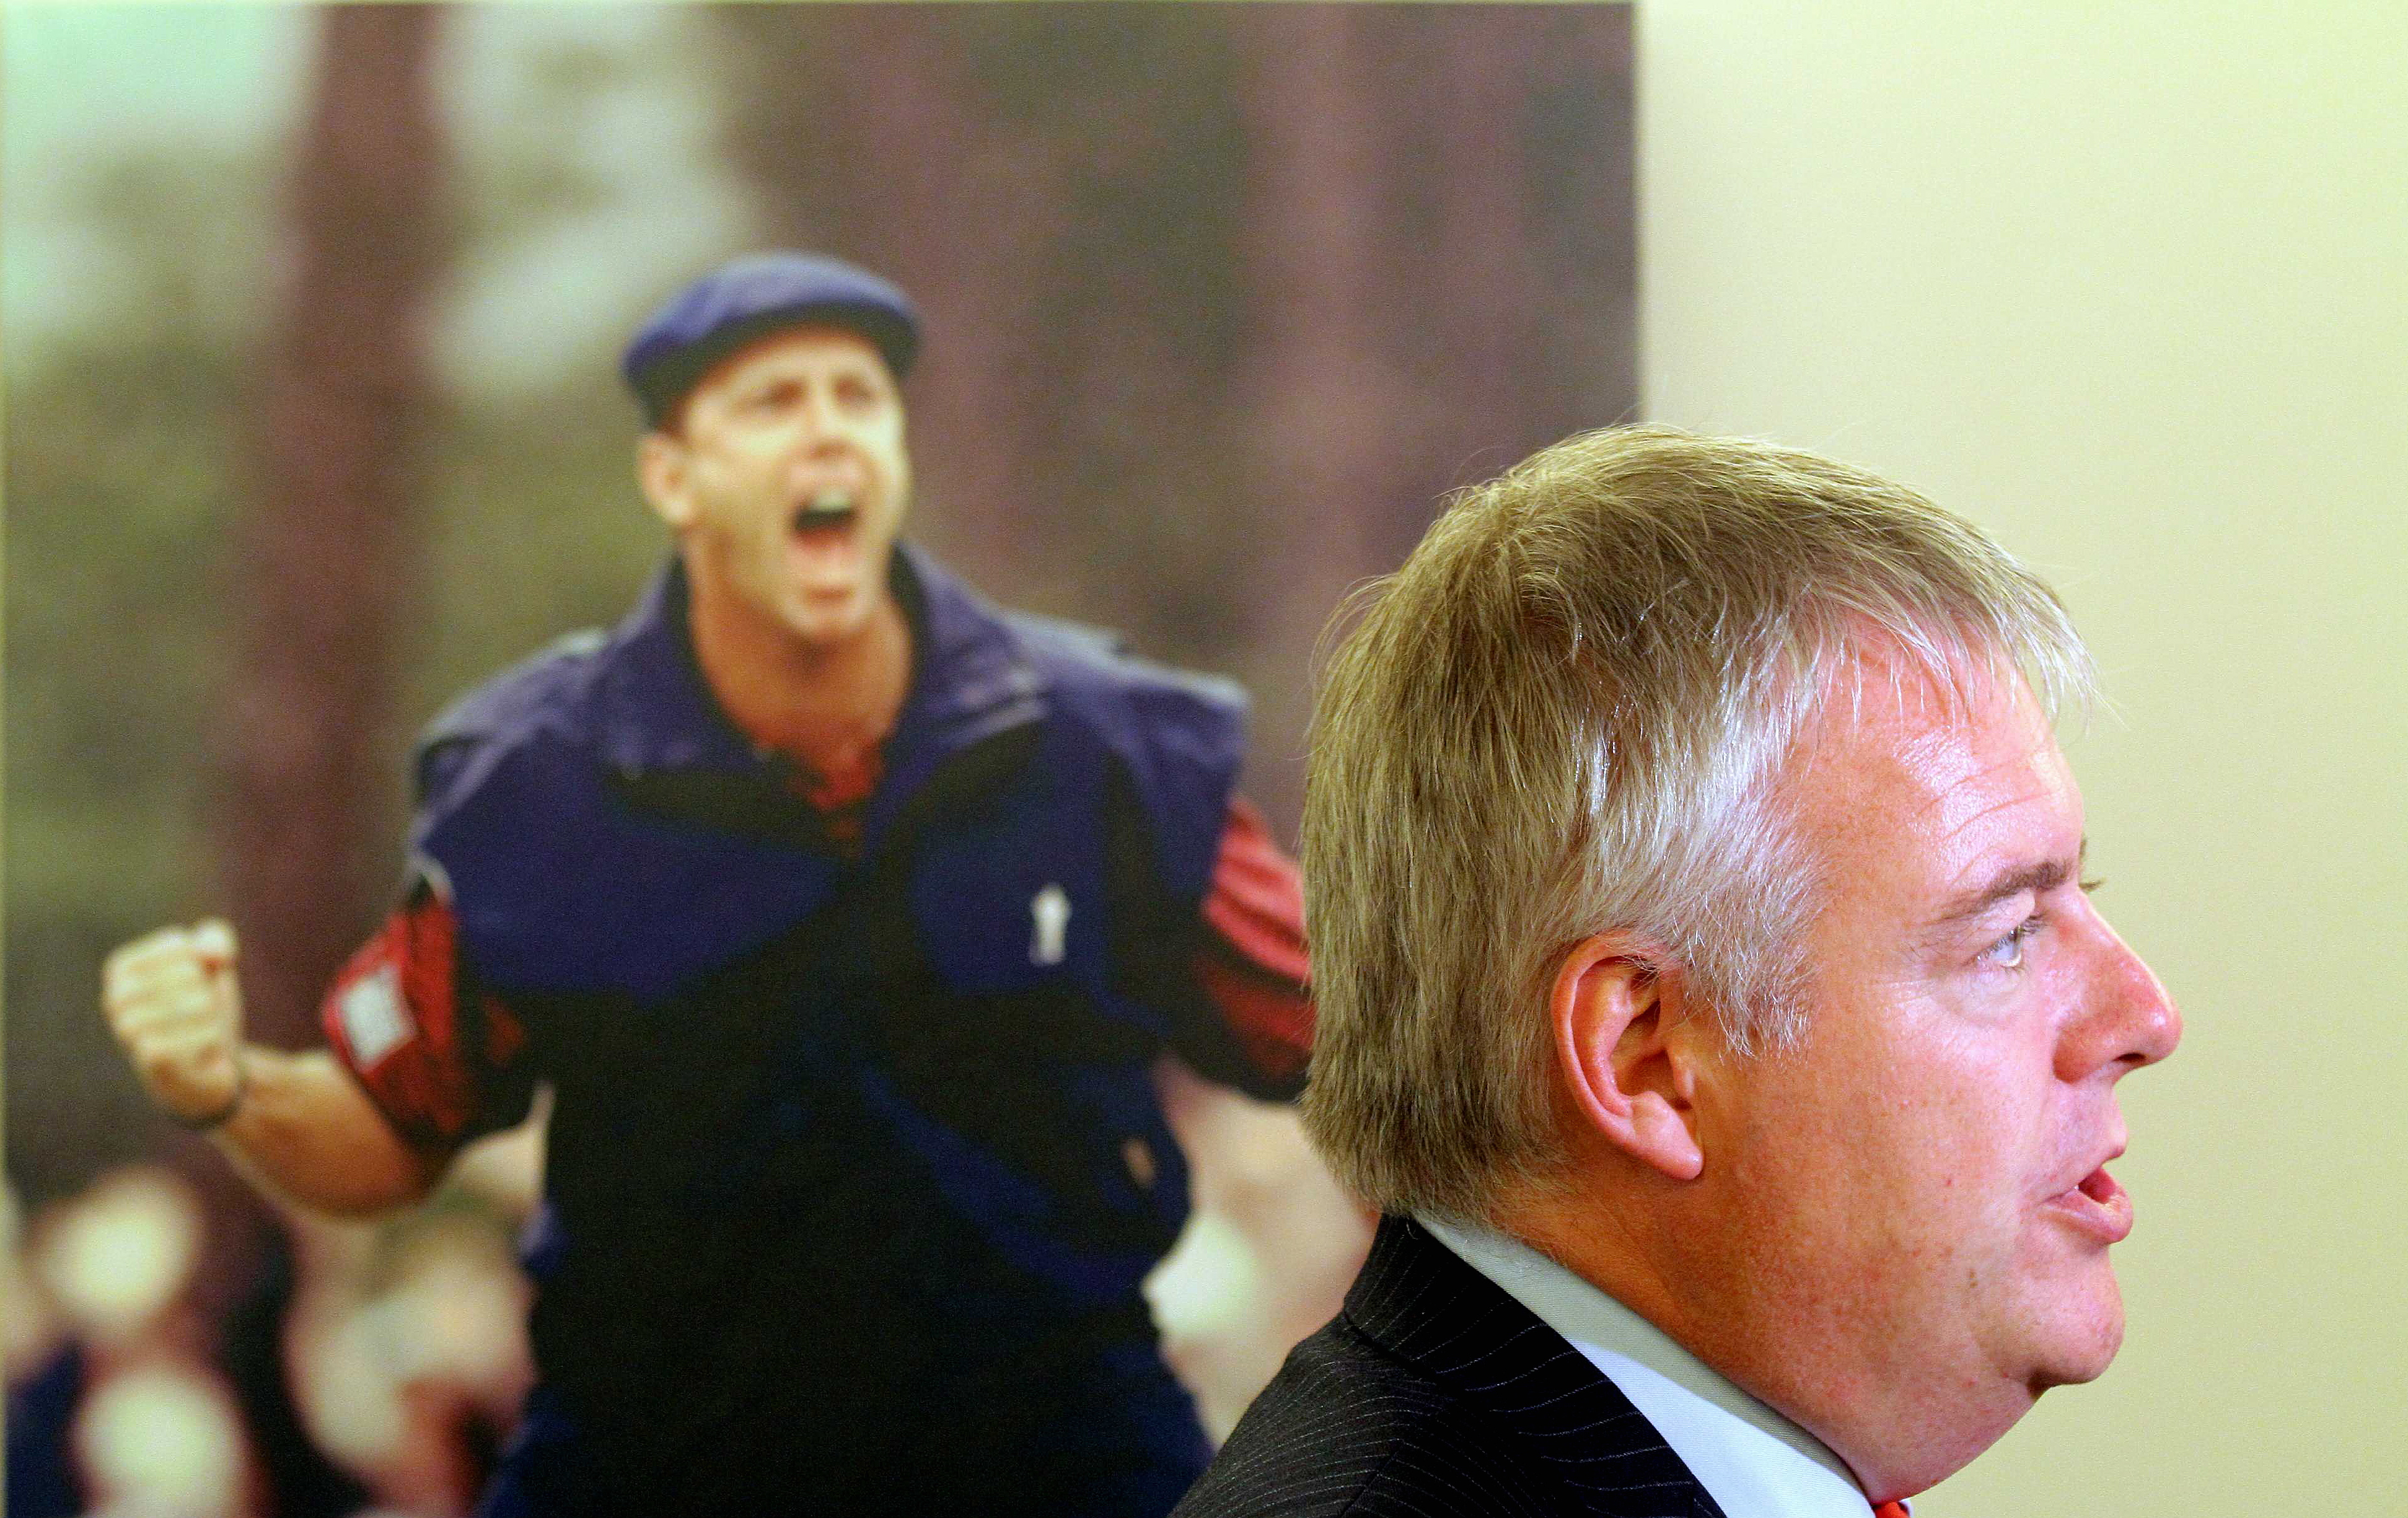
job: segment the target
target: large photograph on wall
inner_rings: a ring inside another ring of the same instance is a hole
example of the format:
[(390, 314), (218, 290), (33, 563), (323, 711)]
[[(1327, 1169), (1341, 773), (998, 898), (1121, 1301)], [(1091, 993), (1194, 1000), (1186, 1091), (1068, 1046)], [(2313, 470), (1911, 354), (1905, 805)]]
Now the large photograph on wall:
[[(761, 1482), (821, 1481), (837, 1511), (946, 1511), (952, 1467), (999, 1479), (976, 1511), (1160, 1511), (1295, 1342), (1332, 1311), (1369, 1236), (1297, 1128), (1311, 995), (1293, 866), (1316, 641), (1352, 588), (1396, 566), (1451, 491), (1636, 408), (1630, 13), (1627, 6), (1218, 5), (20, 6), (0, 20), (0, 332), (5, 332), (8, 1511), (464, 1514), (502, 1494), (526, 1512), (586, 1511), (600, 1491), (744, 1509)], [(228, 1162), (270, 1119), (332, 1138), (270, 1200)], [(639, 332), (692, 359), (662, 413), (640, 408), (624, 371)], [(825, 256), (758, 288), (722, 284), (663, 315), (706, 272), (769, 250)], [(788, 604), (857, 588), (858, 623)]]

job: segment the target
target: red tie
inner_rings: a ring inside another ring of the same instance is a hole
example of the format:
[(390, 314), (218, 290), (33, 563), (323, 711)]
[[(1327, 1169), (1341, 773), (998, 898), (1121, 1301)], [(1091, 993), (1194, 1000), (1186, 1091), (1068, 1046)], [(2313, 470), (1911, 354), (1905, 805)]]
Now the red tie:
[(1894, 1500), (1878, 1505), (1872, 1509), (1873, 1518), (1909, 1518), (1909, 1509), (1903, 1500)]

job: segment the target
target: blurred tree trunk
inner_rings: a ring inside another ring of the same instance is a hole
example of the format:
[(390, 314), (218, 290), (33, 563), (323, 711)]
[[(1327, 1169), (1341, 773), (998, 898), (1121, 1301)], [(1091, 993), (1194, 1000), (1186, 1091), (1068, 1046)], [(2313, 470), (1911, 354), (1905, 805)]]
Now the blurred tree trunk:
[[(1254, 156), (1244, 248), (1257, 353), (1244, 394), (1260, 498), (1283, 502), (1287, 525), (1260, 647), (1274, 660), (1312, 648), (1348, 586), (1395, 568), (1419, 539), (1445, 491), (1483, 480), (1570, 432), (1627, 419), (1637, 408), (1627, 7), (1326, 7), (1245, 9), (1243, 99)], [(1266, 670), (1262, 743), (1278, 752), (1301, 753), (1307, 691)], [(1294, 799), (1276, 790), (1263, 798), (1282, 823), (1293, 823)]]
[[(1542, 348), (1540, 257), (1533, 234), (1534, 173), (1524, 132), (1524, 99), (1544, 63), (1541, 27), (1553, 17), (1522, 8), (1461, 10), (1435, 7), (1415, 12), (1390, 57), (1389, 133), (1423, 168), (1412, 179), (1430, 235), (1409, 250), (1412, 283), (1440, 297), (1427, 309), (1426, 349), (1413, 355), (1418, 376), (1448, 396), (1413, 444), (1426, 491), (1437, 492), (1486, 480), (1550, 439), (1529, 436), (1539, 392), (1530, 357)], [(1399, 561), (1419, 537), (1420, 521), (1409, 518), (1384, 558)]]
[(243, 941), (243, 976), (252, 1033), (272, 1043), (307, 1042), (318, 995), (393, 889), (394, 862), (371, 857), (394, 802), (395, 766), (389, 752), (395, 627), (420, 518), (409, 455), (427, 389), (421, 327), (446, 246), (439, 209), (442, 156), (429, 81), (441, 11), (428, 5), (333, 6), (319, 11), (315, 94), (298, 148), (289, 211), (289, 281), (266, 364), (256, 442), (256, 494), (239, 527), (235, 604), (241, 609), (222, 732), (214, 829), (228, 908)]
[[(1407, 179), (1398, 193), (1412, 199), (1404, 220), (1427, 233), (1405, 248), (1408, 283), (1424, 293), (1423, 332), (1407, 354), (1418, 392), (1444, 397), (1415, 442), (1426, 497), (1484, 480), (1569, 433), (1631, 419), (1638, 408), (1632, 306), (1635, 293), (1627, 7), (1414, 7), (1386, 32), (1385, 128)], [(1419, 537), (1418, 520), (1386, 557), (1399, 560)]]
[[(1242, 381), (1257, 498), (1280, 503), (1275, 574), (1257, 584), (1265, 602), (1257, 646), (1278, 658), (1309, 648), (1349, 584), (1387, 568), (1388, 550), (1421, 515), (1412, 491), (1420, 430), (1441, 398), (1418, 393), (1395, 359), (1390, 328), (1417, 323), (1434, 293), (1401, 283), (1387, 209), (1392, 143), (1379, 104), (1377, 60), (1364, 35), (1364, 13), (1349, 6), (1268, 8), (1254, 15), (1241, 42), (1243, 107), (1254, 160), (1240, 255), (1248, 272), (1255, 342), (1253, 368)], [(1301, 682), (1255, 680), (1258, 687), (1281, 693), (1263, 701), (1257, 745), (1300, 754), (1310, 695)], [(1290, 832), (1300, 802), (1300, 776), (1288, 774), (1259, 799)]]
[(1532, 418), (1545, 442), (1576, 429), (1639, 420), (1640, 407), (1633, 6), (1549, 7), (1541, 55), (1526, 107), (1530, 155), (1552, 183), (1534, 222), (1541, 265), (1541, 337), (1528, 368), (1539, 389)]

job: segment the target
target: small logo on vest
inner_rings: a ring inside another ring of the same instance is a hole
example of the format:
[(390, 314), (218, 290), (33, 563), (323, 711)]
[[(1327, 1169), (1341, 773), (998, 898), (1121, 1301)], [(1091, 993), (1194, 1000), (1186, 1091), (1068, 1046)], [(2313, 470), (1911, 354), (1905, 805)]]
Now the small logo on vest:
[(1033, 929), (1029, 956), (1031, 965), (1041, 966), (1059, 965), (1066, 958), (1065, 938), (1071, 909), (1068, 895), (1058, 883), (1048, 883), (1033, 895), (1030, 903)]
[(381, 964), (339, 992), (338, 1015), (355, 1064), (362, 1068), (373, 1067), (408, 1039), (414, 1030), (400, 994), (394, 967)]

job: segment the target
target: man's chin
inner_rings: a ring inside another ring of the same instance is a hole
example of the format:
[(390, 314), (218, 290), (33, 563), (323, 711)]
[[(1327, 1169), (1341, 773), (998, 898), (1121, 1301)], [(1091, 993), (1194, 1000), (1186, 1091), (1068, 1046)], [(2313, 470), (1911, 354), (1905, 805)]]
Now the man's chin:
[(2103, 1376), (2121, 1347), (2125, 1326), (2121, 1304), (2111, 1282), (2104, 1300), (2059, 1324), (2029, 1382), (2034, 1395), (2052, 1386), (2086, 1383)]
[(833, 650), (847, 645), (864, 636), (872, 621), (878, 598), (868, 586), (858, 584), (849, 586), (796, 588), (785, 595), (781, 620), (796, 642), (812, 650)]

